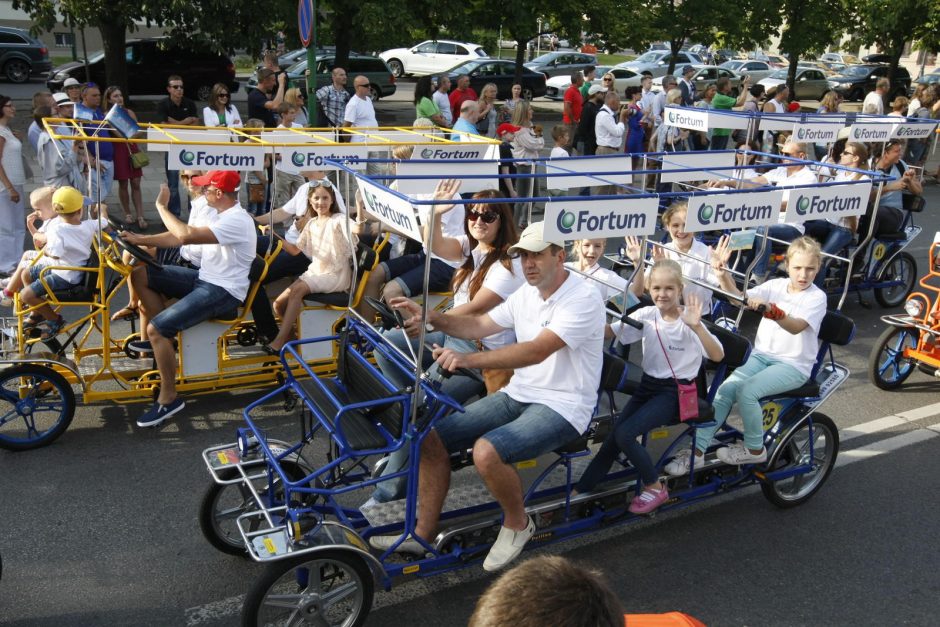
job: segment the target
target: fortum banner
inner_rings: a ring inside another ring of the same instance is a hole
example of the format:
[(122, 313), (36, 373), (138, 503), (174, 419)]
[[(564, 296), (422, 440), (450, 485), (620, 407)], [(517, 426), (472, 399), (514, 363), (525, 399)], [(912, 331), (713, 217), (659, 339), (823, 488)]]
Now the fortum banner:
[(546, 237), (561, 240), (649, 235), (655, 232), (658, 206), (658, 197), (580, 202), (551, 202), (546, 204), (544, 217), (545, 223), (544, 229)]
[(334, 165), (327, 160), (344, 163), (348, 167), (355, 170), (365, 170), (367, 163), (363, 160), (367, 158), (369, 147), (322, 145), (310, 145), (308, 146), (288, 146), (276, 148), (275, 152), (280, 158), (276, 164), (277, 169), (286, 173), (295, 174), (310, 170), (334, 170), (339, 169)]
[(737, 228), (743, 228), (772, 225), (778, 222), (783, 193), (782, 189), (769, 191), (732, 193), (697, 194), (689, 198), (685, 232), (711, 231)]
[(786, 213), (786, 223), (800, 223), (815, 219), (836, 219), (863, 215), (867, 208), (872, 186), (870, 180), (849, 185), (842, 185), (814, 188), (800, 188), (791, 190)]
[(187, 169), (250, 171), (262, 170), (264, 166), (264, 148), (260, 146), (231, 145), (224, 146), (196, 146), (192, 145), (172, 146), (168, 152), (169, 170)]
[(418, 224), (413, 205), (408, 201), (401, 198), (387, 190), (357, 175), (356, 179), (362, 196), (366, 212), (390, 227), (407, 235), (418, 242), (422, 242), (422, 234)]

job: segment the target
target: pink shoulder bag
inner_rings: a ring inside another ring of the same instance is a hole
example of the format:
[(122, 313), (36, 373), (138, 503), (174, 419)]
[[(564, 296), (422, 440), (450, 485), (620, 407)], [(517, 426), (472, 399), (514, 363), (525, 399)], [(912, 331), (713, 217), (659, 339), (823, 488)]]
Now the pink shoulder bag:
[(699, 417), (698, 404), (698, 393), (697, 384), (694, 380), (689, 383), (683, 383), (679, 382), (671, 365), (666, 349), (662, 342), (658, 329), (658, 323), (654, 318), (654, 328), (659, 342), (670, 370), (677, 385), (678, 393), (679, 419), (683, 422), (695, 419)]

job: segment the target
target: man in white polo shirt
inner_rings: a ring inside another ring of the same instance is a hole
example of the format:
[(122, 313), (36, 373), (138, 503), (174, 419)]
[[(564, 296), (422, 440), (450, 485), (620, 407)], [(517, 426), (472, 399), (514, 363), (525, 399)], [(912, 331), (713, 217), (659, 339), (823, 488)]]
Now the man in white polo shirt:
[[(159, 395), (153, 405), (136, 423), (140, 427), (156, 426), (185, 407), (185, 402), (175, 393), (176, 357), (172, 341), (179, 332), (202, 321), (234, 312), (247, 295), (250, 283), (249, 274), (255, 255), (256, 239), (254, 222), (238, 201), (239, 173), (231, 171), (211, 171), (203, 177), (193, 177), (192, 184), (205, 187), (205, 198), (208, 206), (216, 210), (218, 217), (207, 226), (189, 226), (168, 210), (169, 188), (164, 183), (155, 204), (167, 230), (183, 245), (203, 245), (199, 270), (177, 266), (147, 267), (147, 282), (138, 286), (141, 309), (141, 326), (146, 335), (145, 341), (130, 344), (132, 348), (142, 353), (152, 351), (161, 378)], [(167, 308), (164, 303), (164, 296), (179, 299)]]
[[(439, 365), (445, 370), (492, 368), (515, 369), (507, 387), (468, 406), (464, 413), (454, 413), (439, 421), (421, 445), (418, 521), (414, 535), (397, 546), (396, 551), (422, 554), (436, 535), (441, 508), (449, 487), (450, 467), (448, 452), (473, 448), (474, 464), (504, 512), (503, 526), (482, 567), (488, 571), (498, 570), (516, 558), (536, 528), (525, 510), (522, 483), (512, 464), (546, 453), (572, 441), (587, 429), (596, 399), (601, 370), (605, 312), (593, 288), (566, 270), (563, 243), (545, 241), (542, 221), (528, 226), (517, 244), (509, 249), (511, 255), (519, 255), (527, 283), (485, 315), (445, 315), (429, 310), (427, 324), (449, 335), (476, 340), (504, 330), (514, 330), (518, 342), (496, 350), (469, 353), (437, 348), (433, 353)], [(413, 329), (422, 323), (420, 306), (404, 297), (390, 300), (389, 304), (411, 315), (405, 326)], [(401, 536), (375, 536), (369, 540), (375, 548), (386, 550), (400, 540)]]

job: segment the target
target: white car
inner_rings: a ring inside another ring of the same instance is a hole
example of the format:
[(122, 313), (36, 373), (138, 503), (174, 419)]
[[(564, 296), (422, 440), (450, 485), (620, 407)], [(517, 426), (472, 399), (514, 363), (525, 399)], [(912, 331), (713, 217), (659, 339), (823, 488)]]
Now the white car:
[[(641, 75), (630, 69), (614, 66), (596, 66), (596, 77), (591, 83), (603, 86), (602, 76), (610, 71), (614, 76), (614, 89), (623, 97), (626, 87), (633, 85), (640, 86)], [(565, 75), (551, 77), (546, 82), (546, 98), (554, 100), (563, 100), (564, 94), (570, 85), (570, 77)]]
[(481, 58), (485, 58), (489, 56), (483, 48), (477, 44), (445, 40), (428, 40), (410, 48), (398, 48), (385, 51), (378, 55), (386, 63), (394, 76), (399, 77), (406, 75), (421, 75), (442, 73), (466, 61)]

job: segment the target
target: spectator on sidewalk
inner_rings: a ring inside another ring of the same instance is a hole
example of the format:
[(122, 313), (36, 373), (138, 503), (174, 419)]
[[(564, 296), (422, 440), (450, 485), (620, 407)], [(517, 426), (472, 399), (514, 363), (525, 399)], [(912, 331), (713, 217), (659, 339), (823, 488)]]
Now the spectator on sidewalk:
[[(170, 75), (167, 81), (168, 96), (157, 104), (157, 121), (161, 123), (188, 126), (198, 125), (199, 120), (195, 103), (183, 95), (184, 84), (182, 78), (178, 75)], [(179, 191), (179, 171), (169, 169), (169, 153), (164, 153), (166, 177), (170, 193), (168, 204), (168, 210), (176, 217), (181, 216), (181, 205)]]

